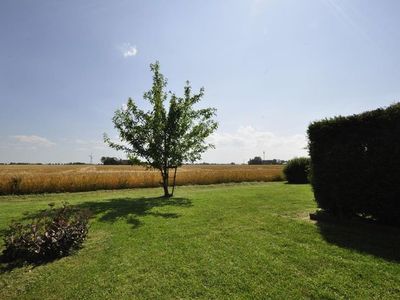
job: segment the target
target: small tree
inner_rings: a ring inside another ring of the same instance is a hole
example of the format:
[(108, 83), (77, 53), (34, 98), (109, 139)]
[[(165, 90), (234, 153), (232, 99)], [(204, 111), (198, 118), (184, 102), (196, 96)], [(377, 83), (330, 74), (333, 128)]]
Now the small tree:
[[(202, 154), (209, 148), (214, 148), (213, 144), (206, 144), (205, 139), (218, 128), (218, 124), (213, 119), (216, 112), (216, 108), (196, 109), (192, 107), (199, 102), (204, 94), (203, 88), (196, 94), (192, 94), (192, 90), (188, 80), (184, 88), (184, 97), (178, 97), (173, 93), (165, 91), (167, 80), (159, 71), (159, 62), (149, 65), (153, 75), (153, 84), (151, 89), (144, 94), (143, 98), (151, 103), (152, 108), (149, 112), (139, 109), (133, 100), (129, 98), (126, 107), (116, 110), (113, 119), (114, 126), (118, 131), (122, 144), (112, 142), (105, 133), (104, 140), (112, 148), (125, 151), (130, 159), (137, 162), (158, 170), (161, 172), (163, 188), (165, 197), (173, 196), (175, 186), (177, 169), (185, 162), (194, 162), (200, 159)], [(171, 168), (174, 172), (172, 193), (169, 193), (169, 177)], [(169, 110), (165, 108), (164, 103), (169, 97)]]

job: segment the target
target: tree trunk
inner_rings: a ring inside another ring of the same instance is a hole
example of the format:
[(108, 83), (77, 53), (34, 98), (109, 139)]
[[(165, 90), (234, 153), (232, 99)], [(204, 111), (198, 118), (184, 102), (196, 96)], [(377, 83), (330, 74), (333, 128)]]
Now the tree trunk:
[(165, 180), (163, 183), (164, 195), (164, 197), (167, 198), (171, 197), (171, 194), (169, 194), (168, 186), (169, 185), (165, 183)]
[(176, 183), (176, 178), (177, 168), (175, 165), (174, 170), (175, 168), (174, 172), (173, 185), (171, 194), (171, 198), (173, 196)]
[(164, 193), (164, 197), (168, 198), (172, 196), (171, 195), (169, 192), (169, 173), (167, 168), (163, 168), (165, 169), (160, 173), (162, 173), (163, 185)]

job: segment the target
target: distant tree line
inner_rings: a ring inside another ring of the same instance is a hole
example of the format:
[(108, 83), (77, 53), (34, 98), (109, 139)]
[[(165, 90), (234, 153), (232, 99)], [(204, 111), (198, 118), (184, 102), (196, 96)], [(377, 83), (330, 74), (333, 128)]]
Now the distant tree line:
[(104, 165), (132, 165), (134, 164), (131, 160), (127, 159), (126, 160), (115, 158), (117, 157), (103, 157), (105, 156), (101, 157), (101, 163)]
[(281, 165), (286, 163), (288, 161), (277, 159), (268, 160), (264, 160), (259, 156), (255, 156), (255, 157), (249, 160), (248, 163), (250, 165)]

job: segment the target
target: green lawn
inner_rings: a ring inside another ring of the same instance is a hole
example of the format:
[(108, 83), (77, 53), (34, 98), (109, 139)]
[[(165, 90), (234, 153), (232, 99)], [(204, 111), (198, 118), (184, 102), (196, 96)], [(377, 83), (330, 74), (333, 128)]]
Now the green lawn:
[(393, 228), (379, 227), (367, 224), (317, 224), (308, 220), (308, 213), (316, 210), (310, 186), (278, 183), (255, 183), (249, 184), (178, 187), (175, 198), (168, 200), (157, 198), (161, 193), (161, 189), (147, 189), (89, 192), (85, 193), (39, 195), (15, 197), (0, 197), (0, 229), (4, 229), (12, 218), (22, 217), (24, 212), (33, 212), (46, 207), (49, 202), (60, 203), (67, 200), (72, 204), (90, 207), (95, 213), (84, 248), (74, 255), (44, 265), (19, 267), (8, 271), (3, 264), (0, 273), (0, 299), (145, 299), (194, 298), (221, 299), (260, 298), (290, 299), (307, 298), (322, 299), (354, 298), (361, 299), (387, 299), (400, 298), (400, 231)]

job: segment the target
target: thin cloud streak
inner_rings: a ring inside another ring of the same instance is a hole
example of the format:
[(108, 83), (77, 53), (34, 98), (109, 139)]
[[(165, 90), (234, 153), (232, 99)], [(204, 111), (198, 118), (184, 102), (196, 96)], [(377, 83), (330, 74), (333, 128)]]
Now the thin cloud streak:
[(54, 142), (52, 142), (46, 138), (35, 135), (15, 135), (10, 137), (18, 143), (28, 144), (36, 146), (40, 146), (49, 147), (56, 145)]
[(251, 9), (251, 14), (254, 16), (260, 15), (265, 10), (266, 6), (270, 0), (254, 0), (251, 2), (250, 11)]

